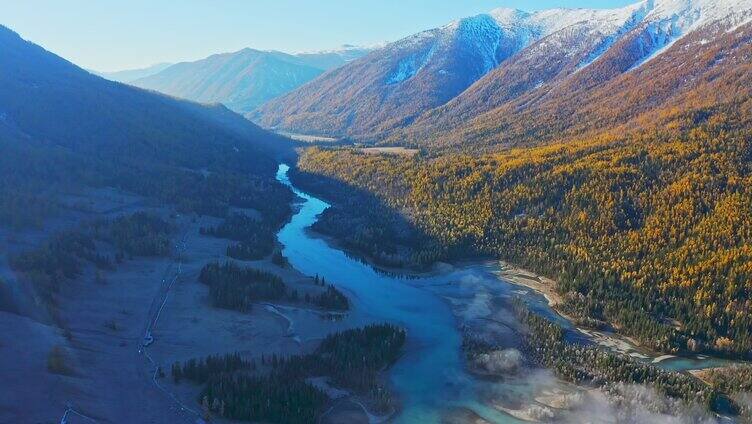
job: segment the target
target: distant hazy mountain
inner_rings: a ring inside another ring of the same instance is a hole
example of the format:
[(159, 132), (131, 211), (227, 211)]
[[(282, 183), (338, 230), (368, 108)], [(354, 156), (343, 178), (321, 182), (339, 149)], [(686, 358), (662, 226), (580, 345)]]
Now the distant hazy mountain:
[(118, 82), (129, 83), (135, 80), (153, 75), (167, 68), (173, 64), (169, 63), (160, 63), (144, 68), (110, 72), (103, 72), (91, 71), (94, 73), (107, 79)]
[[(747, 34), (752, 16), (752, 0), (647, 0), (631, 6), (613, 10), (557, 9), (530, 13), (517, 10), (500, 9), (418, 34), (388, 45), (263, 106), (249, 116), (264, 126), (299, 132), (395, 142), (463, 143), (468, 139), (485, 143), (510, 142), (527, 133), (530, 126), (543, 125), (550, 129), (576, 124), (571, 118), (587, 105), (597, 109), (601, 98), (623, 96), (631, 99), (654, 95), (662, 101), (700, 83), (699, 77), (744, 61), (744, 57), (731, 55), (722, 62), (698, 62), (697, 57), (726, 49), (730, 52), (745, 45), (734, 41)], [(652, 66), (669, 57), (673, 58), (673, 66), (694, 73), (667, 72), (668, 68)], [(630, 104), (623, 99), (600, 111), (617, 110)], [(656, 86), (655, 81), (666, 81), (664, 86)], [(641, 103), (645, 108), (657, 103)], [(547, 119), (556, 116), (556, 123)]]
[(349, 45), (344, 45), (337, 49), (315, 52), (310, 52), (298, 53), (294, 55), (308, 65), (314, 67), (325, 70), (329, 70), (337, 68), (366, 55), (374, 49), (370, 48)]
[(133, 85), (162, 92), (174, 96), (205, 103), (221, 103), (234, 110), (243, 113), (251, 111), (267, 101), (292, 90), (319, 76), (326, 71), (343, 65), (365, 54), (368, 50), (345, 45), (341, 50), (312, 53), (304, 53), (293, 55), (275, 51), (263, 51), (247, 49), (232, 53), (219, 54), (194, 62), (186, 62), (173, 65), (153, 75), (132, 81)]

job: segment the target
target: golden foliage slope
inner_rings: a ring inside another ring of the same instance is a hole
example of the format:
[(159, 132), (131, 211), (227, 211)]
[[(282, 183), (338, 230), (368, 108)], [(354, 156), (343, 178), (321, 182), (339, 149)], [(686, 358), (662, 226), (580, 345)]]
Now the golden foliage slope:
[(752, 199), (752, 137), (748, 100), (679, 114), (663, 131), (646, 131), (620, 137), (605, 135), (580, 141), (473, 156), (457, 154), (410, 159), (359, 154), (356, 150), (308, 150), (299, 161), (302, 170), (327, 176), (377, 194), (388, 205), (407, 212), (414, 224), (457, 255), (468, 250), (512, 260), (558, 280), (573, 315), (609, 322), (651, 346), (668, 351), (683, 349), (749, 356), (752, 345)]

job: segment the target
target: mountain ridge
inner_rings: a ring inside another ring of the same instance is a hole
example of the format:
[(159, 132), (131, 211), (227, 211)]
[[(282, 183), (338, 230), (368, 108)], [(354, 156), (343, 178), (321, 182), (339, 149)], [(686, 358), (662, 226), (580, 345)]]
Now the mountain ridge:
[(113, 81), (124, 83), (128, 83), (135, 80), (153, 75), (173, 65), (173, 63), (164, 62), (141, 68), (128, 69), (124, 70), (107, 72), (102, 72), (94, 70), (89, 70), (91, 73)]
[(247, 113), (269, 100), (294, 89), (331, 69), (344, 65), (354, 58), (362, 56), (369, 50), (352, 46), (346, 46), (341, 49), (321, 52), (290, 54), (278, 51), (268, 51), (246, 48), (233, 52), (214, 54), (197, 61), (183, 62), (175, 64), (155, 74), (131, 81), (132, 85), (203, 103), (221, 103), (239, 113)]
[(3, 180), (0, 184), (0, 193), (9, 198), (28, 196), (27, 190), (40, 190), (61, 184), (77, 187), (92, 186), (112, 186), (175, 203), (198, 202), (205, 212), (219, 213), (222, 201), (214, 202), (214, 193), (199, 193), (209, 182), (197, 172), (237, 173), (272, 182), (276, 165), (275, 156), (286, 154), (291, 147), (290, 139), (263, 130), (239, 115), (220, 105), (210, 107), (111, 81), (92, 74), (28, 41), (9, 29), (0, 26), (0, 66), (4, 70), (0, 77), (0, 150), (9, 157), (26, 156), (30, 163), (47, 163), (41, 168), (5, 161), (1, 167)]
[[(726, 101), (737, 93), (750, 93), (747, 85), (733, 82), (739, 73), (745, 74), (750, 53), (748, 44), (752, 30), (751, 24), (728, 33), (723, 29), (717, 31), (716, 41), (707, 41), (708, 32), (697, 32), (679, 40), (671, 48), (646, 63), (640, 63), (646, 52), (640, 48), (645, 39), (645, 33), (638, 33), (615, 44), (612, 50), (588, 67), (539, 87), (531, 87), (505, 102), (484, 102), (483, 98), (500, 92), (482, 81), (451, 103), (423, 116), (421, 121), (389, 136), (389, 141), (408, 140), (420, 144), (432, 144), (441, 136), (443, 143), (454, 145), (512, 143), (570, 137), (587, 132), (617, 131), (620, 125), (642, 126), (648, 122), (659, 123), (661, 114), (680, 106), (685, 99), (705, 93), (705, 105), (712, 106), (713, 102)], [(737, 85), (737, 89), (721, 89), (713, 93), (709, 86), (723, 87), (728, 84)], [(454, 116), (469, 117), (467, 122), (459, 122)], [(510, 79), (498, 78), (497, 84), (502, 84)], [(458, 108), (470, 108), (462, 114)], [(489, 75), (491, 81), (499, 75)]]
[[(364, 142), (426, 144), (445, 136), (448, 127), (461, 126), (461, 120), (475, 119), (493, 109), (536, 91), (547, 92), (566, 79), (583, 80), (582, 72), (595, 84), (633, 71), (669, 51), (677, 42), (699, 30), (709, 37), (723, 35), (710, 30), (719, 24), (729, 31), (736, 31), (752, 20), (752, 1), (710, 0), (647, 0), (617, 9), (553, 9), (529, 13), (513, 9), (496, 9), (486, 14), (458, 20), (439, 28), (422, 32), (391, 44), (342, 68), (337, 75), (323, 76), (286, 95), (271, 101), (247, 116), (263, 126), (290, 131), (348, 137)], [(495, 55), (496, 62), (489, 66), (489, 54), (470, 56), (467, 51), (415, 48), (455, 30), (477, 41), (483, 38), (462, 27), (474, 23), (476, 29), (493, 21), (500, 37), (481, 43), (490, 51), (496, 46), (507, 46), (506, 54)], [(443, 97), (418, 88), (426, 81), (442, 81), (441, 73), (462, 73), (471, 81), (457, 90), (445, 90)], [(419, 50), (425, 63), (411, 68), (406, 65), (404, 50)], [(383, 96), (374, 100), (362, 94), (377, 90), (397, 91), (401, 95), (398, 100)], [(610, 62), (615, 67), (608, 71), (592, 72), (590, 68), (597, 62)], [(384, 75), (391, 75), (408, 68), (395, 82), (405, 87), (392, 88)], [(449, 63), (458, 57), (463, 65), (452, 67), (430, 67), (429, 62)], [(484, 70), (476, 73), (469, 72), (467, 61)], [(524, 109), (533, 98), (514, 105), (517, 110)], [(348, 80), (347, 73), (363, 76), (359, 81)], [(631, 62), (625, 69), (617, 64)], [(630, 51), (625, 50), (624, 43), (630, 44)], [(709, 50), (701, 44), (697, 50)]]

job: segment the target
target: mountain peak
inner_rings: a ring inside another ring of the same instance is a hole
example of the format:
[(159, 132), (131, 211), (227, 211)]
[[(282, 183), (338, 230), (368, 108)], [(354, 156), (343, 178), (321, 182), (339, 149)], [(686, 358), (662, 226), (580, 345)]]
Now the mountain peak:
[(735, 15), (737, 19), (730, 23), (736, 26), (752, 20), (752, 0), (648, 0), (645, 2), (652, 10), (645, 19), (650, 20), (670, 20), (677, 30), (685, 32), (711, 22), (728, 18)]
[(530, 13), (519, 9), (513, 8), (506, 8), (502, 7), (491, 10), (488, 14), (492, 17), (498, 22), (502, 25), (506, 25), (510, 26), (515, 24), (524, 19), (529, 17)]
[(389, 44), (333, 73), (326, 74), (296, 91), (267, 103), (251, 115), (265, 125), (296, 131), (376, 139), (405, 127), (446, 128), (457, 125), (477, 111), (491, 109), (529, 93), (537, 93), (545, 97), (546, 91), (573, 78), (586, 86), (593, 86), (636, 68), (669, 50), (674, 43), (692, 32), (712, 24), (727, 31), (752, 19), (752, 0), (644, 0), (627, 6), (613, 9), (550, 9), (531, 12), (510, 8), (499, 8), (418, 33)]
[(221, 103), (237, 112), (246, 113), (273, 98), (288, 92), (313, 79), (326, 71), (343, 65), (366, 54), (369, 50), (348, 46), (341, 49), (327, 52), (290, 54), (273, 50), (264, 51), (248, 47), (235, 52), (216, 54), (194, 62), (183, 62), (142, 78), (131, 81), (133, 85), (204, 103)]

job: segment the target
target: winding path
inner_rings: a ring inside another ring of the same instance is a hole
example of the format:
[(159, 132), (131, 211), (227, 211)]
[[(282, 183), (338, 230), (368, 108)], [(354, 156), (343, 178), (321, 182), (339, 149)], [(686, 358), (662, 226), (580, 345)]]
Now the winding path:
[[(151, 314), (146, 327), (143, 340), (139, 345), (138, 352), (144, 356), (153, 369), (151, 380), (155, 387), (162, 392), (174, 402), (179, 407), (178, 414), (182, 413), (188, 422), (204, 423), (200, 413), (181, 402), (177, 396), (159, 383), (158, 379), (160, 367), (148, 352), (148, 347), (153, 344), (155, 340), (152, 331), (157, 324), (169, 297), (170, 291), (182, 273), (182, 255), (186, 249), (186, 245), (187, 229), (180, 242), (176, 247), (179, 249), (177, 253), (177, 261), (168, 266), (168, 270), (174, 265), (178, 266), (174, 275), (167, 283), (167, 277), (162, 279), (162, 283), (166, 285), (154, 299), (150, 311), (155, 310)], [(158, 303), (159, 307), (155, 308)]]
[[(159, 383), (158, 378), (160, 367), (148, 352), (148, 347), (155, 342), (152, 332), (158, 321), (169, 297), (170, 291), (182, 273), (182, 255), (186, 249), (186, 240), (188, 229), (183, 234), (180, 242), (175, 246), (178, 250), (176, 261), (170, 263), (165, 270), (165, 277), (161, 279), (163, 286), (152, 302), (143, 338), (138, 345), (138, 354), (144, 356), (148, 362), (149, 366), (154, 369), (150, 379), (156, 388), (172, 400), (178, 408), (177, 412), (184, 415), (183, 419), (192, 423), (205, 423), (200, 413), (181, 402), (178, 397)], [(88, 422), (99, 423), (97, 419), (90, 417), (68, 405), (61, 419), (60, 424), (69, 424), (69, 418), (73, 415), (80, 417)], [(169, 281), (167, 276), (173, 266), (176, 266), (176, 272)]]

